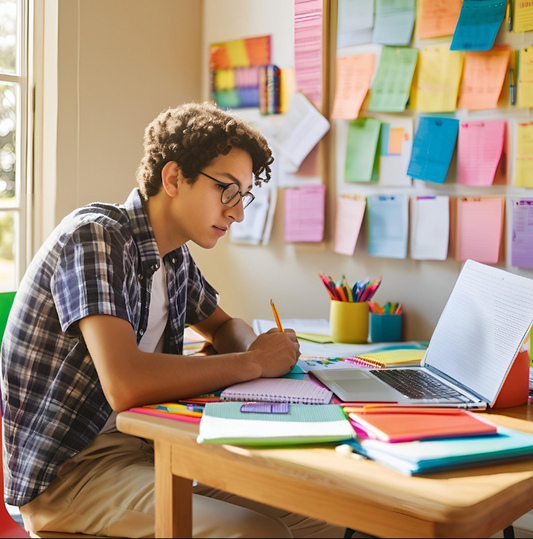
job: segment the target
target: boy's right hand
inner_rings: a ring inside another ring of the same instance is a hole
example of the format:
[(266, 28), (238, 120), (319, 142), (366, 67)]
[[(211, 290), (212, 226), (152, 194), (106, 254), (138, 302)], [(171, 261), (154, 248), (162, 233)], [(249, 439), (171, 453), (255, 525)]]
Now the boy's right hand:
[(266, 333), (262, 334), (253, 342), (247, 351), (252, 352), (261, 369), (261, 377), (270, 378), (280, 377), (286, 374), (294, 367), (300, 354), (296, 333), (291, 329), (286, 329), (283, 333), (276, 329), (272, 329)]

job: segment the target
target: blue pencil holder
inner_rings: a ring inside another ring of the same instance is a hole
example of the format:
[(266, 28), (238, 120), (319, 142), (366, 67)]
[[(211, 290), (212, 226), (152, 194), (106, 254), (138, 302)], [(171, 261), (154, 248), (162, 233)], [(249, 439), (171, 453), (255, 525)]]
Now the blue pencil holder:
[(370, 313), (370, 338), (372, 342), (401, 342), (402, 326), (402, 314), (382, 314)]

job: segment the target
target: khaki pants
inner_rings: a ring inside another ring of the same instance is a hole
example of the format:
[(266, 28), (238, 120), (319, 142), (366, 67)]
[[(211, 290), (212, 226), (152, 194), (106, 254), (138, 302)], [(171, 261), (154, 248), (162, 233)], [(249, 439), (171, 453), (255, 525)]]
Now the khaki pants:
[[(121, 537), (153, 537), (155, 532), (154, 450), (151, 444), (142, 439), (119, 433), (110, 433), (98, 436), (83, 450), (60, 467), (57, 477), (45, 491), (35, 499), (20, 508), (26, 529), (36, 532), (41, 531)], [(345, 529), (327, 524), (321, 521), (281, 510), (198, 484), (193, 490), (193, 537), (297, 537), (332, 538), (343, 537)]]

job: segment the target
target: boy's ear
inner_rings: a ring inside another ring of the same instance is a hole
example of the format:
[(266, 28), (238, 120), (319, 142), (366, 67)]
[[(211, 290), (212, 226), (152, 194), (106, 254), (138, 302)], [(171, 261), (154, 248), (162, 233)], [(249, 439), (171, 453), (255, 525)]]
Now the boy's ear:
[(166, 163), (161, 172), (163, 188), (169, 197), (174, 197), (178, 194), (178, 181), (181, 175), (181, 171), (175, 161), (171, 161)]

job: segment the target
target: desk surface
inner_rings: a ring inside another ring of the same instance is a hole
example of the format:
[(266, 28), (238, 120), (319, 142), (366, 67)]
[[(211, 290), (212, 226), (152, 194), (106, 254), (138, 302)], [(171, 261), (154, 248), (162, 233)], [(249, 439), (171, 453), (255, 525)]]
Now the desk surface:
[[(267, 449), (251, 449), (225, 445), (197, 444), (198, 427), (194, 425), (132, 413), (120, 413), (116, 424), (122, 432), (151, 439), (160, 444), (170, 444), (172, 451), (172, 473), (176, 476), (191, 479), (259, 501), (326, 520), (332, 523), (384, 537), (448, 537), (491, 536), (533, 508), (533, 459), (501, 465), (425, 475), (421, 477), (406, 477), (370, 460), (359, 461), (336, 453), (332, 447), (319, 447)], [(494, 411), (483, 415), (498, 424), (533, 434), (533, 405)]]

